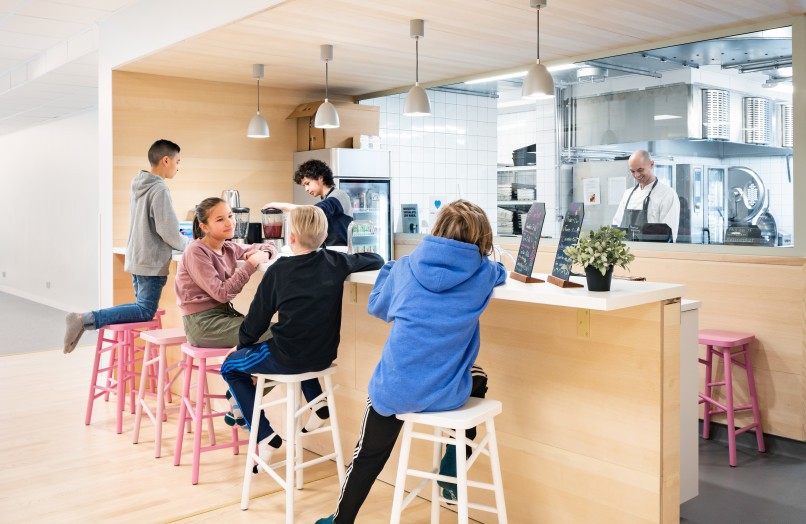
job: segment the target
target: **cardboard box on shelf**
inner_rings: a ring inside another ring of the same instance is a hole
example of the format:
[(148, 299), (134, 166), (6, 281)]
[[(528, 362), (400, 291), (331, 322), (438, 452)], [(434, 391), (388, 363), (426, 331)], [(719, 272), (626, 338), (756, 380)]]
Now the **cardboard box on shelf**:
[(314, 127), (314, 120), (317, 109), (324, 101), (321, 100), (298, 105), (288, 118), (297, 118), (297, 151), (304, 151), (328, 148), (352, 148), (354, 135), (378, 135), (380, 126), (380, 108), (376, 106), (344, 103), (334, 103), (339, 115), (340, 127), (331, 129), (320, 129)]

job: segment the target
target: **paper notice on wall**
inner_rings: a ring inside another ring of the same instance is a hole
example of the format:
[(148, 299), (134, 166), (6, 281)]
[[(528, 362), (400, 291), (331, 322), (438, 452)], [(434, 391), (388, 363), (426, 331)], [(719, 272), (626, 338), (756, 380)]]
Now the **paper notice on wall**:
[(597, 176), (596, 178), (587, 178), (583, 179), (583, 185), (584, 203), (587, 207), (601, 204), (600, 184), (600, 180)]
[(608, 179), (608, 190), (607, 205), (618, 205), (620, 202), (625, 190), (627, 182), (625, 177), (612, 177)]

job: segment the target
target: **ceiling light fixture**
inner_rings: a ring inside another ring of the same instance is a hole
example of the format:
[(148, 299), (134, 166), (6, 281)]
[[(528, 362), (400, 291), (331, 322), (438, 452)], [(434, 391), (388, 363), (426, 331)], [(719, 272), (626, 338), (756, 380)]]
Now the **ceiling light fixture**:
[(530, 67), (522, 87), (522, 96), (528, 98), (546, 98), (554, 96), (554, 82), (552, 77), (546, 66), (540, 63), (540, 47), (539, 28), (540, 8), (547, 6), (547, 0), (530, 0), (530, 7), (537, 9), (537, 54), (536, 63)]
[(408, 116), (431, 116), (431, 108), (430, 101), (424, 89), (419, 86), (419, 38), (424, 37), (424, 20), (420, 19), (415, 19), (410, 21), (410, 37), (415, 39), (416, 57), (415, 84), (409, 91), (406, 98), (403, 115)]
[(253, 64), (253, 78), (257, 79), (257, 113), (251, 119), (248, 125), (247, 136), (250, 138), (266, 138), (270, 137), (269, 127), (267, 122), (260, 113), (260, 80), (264, 75), (264, 64)]
[(315, 116), (314, 127), (319, 128), (337, 128), (340, 126), (339, 117), (335, 107), (328, 99), (328, 62), (333, 59), (333, 45), (320, 45), (320, 57), (325, 63), (325, 72), (326, 88), (324, 101), (318, 108)]

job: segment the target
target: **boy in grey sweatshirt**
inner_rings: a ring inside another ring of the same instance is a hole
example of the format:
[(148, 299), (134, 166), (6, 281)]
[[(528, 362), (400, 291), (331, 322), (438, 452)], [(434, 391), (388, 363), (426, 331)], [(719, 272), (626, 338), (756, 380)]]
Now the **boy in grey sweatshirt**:
[(84, 313), (68, 313), (65, 320), (64, 354), (69, 353), (75, 348), (85, 330), (95, 330), (111, 324), (148, 321), (153, 318), (157, 310), (162, 290), (166, 282), (173, 249), (183, 251), (189, 242), (180, 232), (166, 180), (176, 177), (180, 160), (180, 147), (169, 140), (162, 139), (155, 142), (147, 152), (152, 171), (141, 170), (132, 182), (130, 200), (130, 231), (126, 250), (124, 269), (131, 274), (137, 302)]

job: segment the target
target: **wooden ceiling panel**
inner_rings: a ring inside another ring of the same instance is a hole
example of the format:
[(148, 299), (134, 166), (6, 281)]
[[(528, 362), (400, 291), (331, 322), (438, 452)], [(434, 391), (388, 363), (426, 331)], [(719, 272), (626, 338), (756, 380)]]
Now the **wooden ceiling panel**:
[[(319, 45), (334, 44), (334, 60), (330, 66), (331, 90), (337, 94), (350, 96), (410, 86), (414, 79), (414, 43), (409, 36), (409, 19), (425, 19), (425, 38), (420, 41), (420, 81), (425, 84), (498, 70), (525, 67), (534, 60), (536, 43), (535, 12), (526, 0), (451, 0), (402, 2), (394, 0), (288, 0), (271, 9), (185, 41), (121, 68), (128, 71), (238, 83), (252, 83), (251, 64), (266, 63), (265, 86), (295, 89), (315, 89), (323, 84), (324, 69), (319, 59)], [(749, 23), (761, 19), (770, 19), (806, 12), (806, 0), (677, 0), (639, 0), (552, 0), (540, 14), (540, 58), (547, 62), (600, 53), (604, 57), (609, 50), (651, 43)]]

